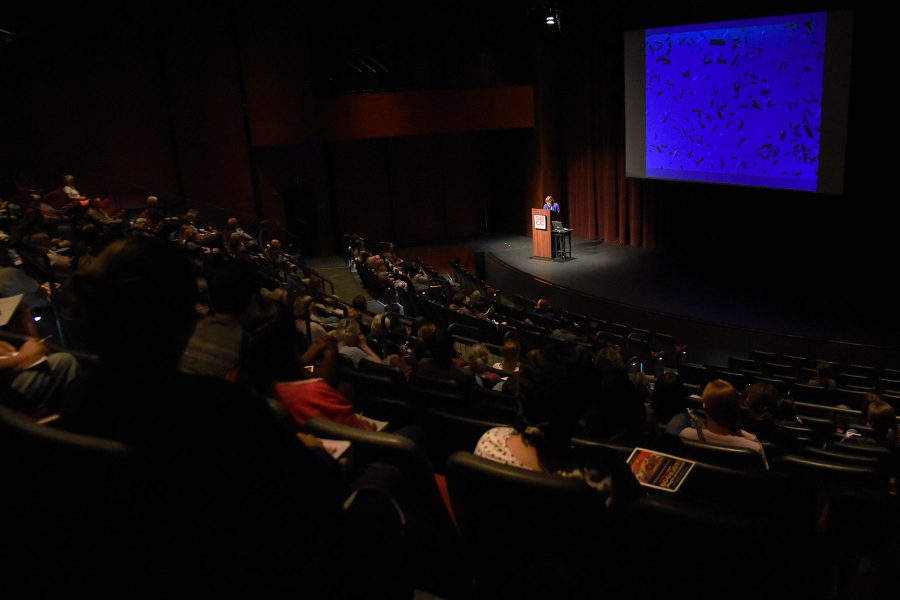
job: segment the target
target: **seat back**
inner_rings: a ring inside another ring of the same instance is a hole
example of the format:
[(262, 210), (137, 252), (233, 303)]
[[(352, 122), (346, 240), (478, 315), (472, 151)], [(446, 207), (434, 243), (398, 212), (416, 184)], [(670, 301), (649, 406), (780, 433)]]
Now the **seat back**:
[(409, 438), (400, 435), (362, 430), (316, 416), (306, 423), (307, 430), (322, 438), (351, 441), (351, 458), (354, 473), (362, 472), (367, 465), (386, 464), (395, 467), (402, 475), (402, 480), (390, 490), (404, 511), (405, 519), (404, 536), (410, 547), (411, 571), (418, 585), (446, 593), (455, 585), (454, 580), (459, 579), (459, 541), (455, 526), (442, 498), (430, 460), (419, 446)]
[(613, 546), (604, 540), (608, 521), (604, 504), (600, 496), (580, 480), (526, 470), (485, 459), (466, 452), (456, 452), (447, 460), (446, 473), (450, 495), (464, 542), (471, 555), (477, 597), (583, 598), (596, 596), (596, 582), (604, 579), (603, 573), (608, 564), (605, 554)]
[(96, 593), (99, 584), (115, 586), (116, 570), (103, 582), (85, 582), (87, 574), (101, 565), (122, 566), (118, 561), (127, 533), (127, 513), (131, 504), (128, 493), (129, 449), (120, 443), (36, 425), (23, 415), (0, 405), (0, 480), (4, 489), (0, 499), (0, 514), (4, 515), (3, 534), (0, 538), (0, 561), (6, 574), (3, 586), (18, 590), (16, 583), (27, 585), (30, 594), (43, 597), (70, 594), (89, 586), (92, 593)]
[[(780, 521), (752, 515), (727, 507), (711, 508), (674, 495), (650, 495), (638, 500), (632, 508), (628, 526), (629, 535), (625, 540), (631, 559), (624, 567), (621, 576), (632, 583), (626, 597), (643, 598), (660, 597), (671, 591), (671, 583), (680, 581), (689, 586), (691, 580), (716, 589), (728, 589), (729, 598), (794, 597), (816, 597), (820, 596), (806, 589), (811, 578), (808, 574), (817, 562), (812, 559), (805, 559), (810, 538), (796, 535), (792, 529), (784, 529)], [(821, 587), (827, 590), (827, 578)]]
[(688, 440), (684, 440), (684, 455), (691, 459), (727, 467), (742, 468), (750, 470), (764, 470), (764, 463), (762, 457), (756, 452), (750, 449), (710, 444)]

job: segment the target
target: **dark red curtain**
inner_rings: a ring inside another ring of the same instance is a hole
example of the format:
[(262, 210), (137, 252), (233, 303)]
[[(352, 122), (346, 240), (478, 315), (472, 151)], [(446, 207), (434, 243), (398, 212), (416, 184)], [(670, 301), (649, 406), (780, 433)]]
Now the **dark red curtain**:
[(560, 45), (559, 59), (561, 106), (561, 123), (570, 226), (574, 228), (578, 236), (648, 248), (654, 248), (655, 228), (655, 205), (640, 182), (625, 178), (624, 117), (624, 60), (621, 28), (609, 23), (593, 23), (588, 19), (565, 30), (556, 42)]

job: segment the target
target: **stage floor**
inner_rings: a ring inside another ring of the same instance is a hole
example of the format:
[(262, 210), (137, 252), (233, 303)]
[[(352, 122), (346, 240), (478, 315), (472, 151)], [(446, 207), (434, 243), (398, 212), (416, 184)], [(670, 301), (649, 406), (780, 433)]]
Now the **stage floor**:
[(609, 243), (573, 238), (573, 260), (561, 262), (532, 258), (531, 238), (523, 236), (500, 236), (469, 243), (474, 250), (489, 253), (510, 267), (552, 284), (632, 307), (717, 324), (814, 339), (868, 344), (893, 348), (898, 345), (892, 316), (884, 310), (892, 304), (880, 294), (873, 298), (867, 289), (852, 290), (824, 289), (811, 277), (772, 281), (763, 275), (711, 269), (704, 264), (683, 264), (658, 252)]

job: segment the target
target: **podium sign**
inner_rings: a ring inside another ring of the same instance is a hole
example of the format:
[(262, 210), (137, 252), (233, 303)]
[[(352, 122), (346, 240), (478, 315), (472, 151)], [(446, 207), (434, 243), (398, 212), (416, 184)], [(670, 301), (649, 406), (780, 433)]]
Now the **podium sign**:
[(533, 256), (543, 258), (551, 258), (551, 252), (550, 211), (542, 209), (532, 209), (532, 226), (533, 248)]

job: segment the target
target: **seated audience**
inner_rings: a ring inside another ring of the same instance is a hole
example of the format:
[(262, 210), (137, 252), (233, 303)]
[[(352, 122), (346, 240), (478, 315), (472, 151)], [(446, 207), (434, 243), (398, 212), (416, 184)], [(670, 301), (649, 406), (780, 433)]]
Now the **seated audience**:
[(474, 375), (476, 383), (482, 387), (490, 389), (498, 383), (502, 381), (499, 375), (487, 370), (490, 356), (487, 346), (481, 343), (476, 343), (470, 348), (468, 366), (469, 371)]
[(629, 377), (621, 352), (617, 346), (606, 346), (598, 351), (594, 358), (596, 383), (589, 393), (588, 408), (586, 416), (587, 431), (592, 435), (609, 439), (619, 439), (634, 442), (638, 440), (643, 432), (646, 422), (646, 410), (639, 392)]
[(304, 340), (305, 347), (309, 347), (318, 339), (329, 334), (321, 324), (311, 319), (310, 311), (310, 307), (312, 303), (312, 297), (308, 295), (304, 295), (297, 298), (294, 302), (293, 309), (295, 320), (295, 327)]
[[(338, 391), (337, 360), (338, 351), (336, 341), (328, 336), (319, 337), (301, 358), (298, 353), (301, 340), (291, 321), (289, 312), (278, 303), (267, 302), (251, 309), (251, 319), (250, 343), (242, 360), (239, 379), (250, 384), (256, 392), (266, 397), (277, 398), (285, 405), (299, 425), (305, 424), (308, 419), (320, 416), (354, 427), (370, 430), (372, 425), (355, 414), (351, 402)], [(300, 362), (320, 361), (314, 378)]]
[(338, 322), (335, 332), (340, 354), (350, 359), (356, 367), (361, 360), (369, 360), (380, 363), (382, 361), (381, 357), (372, 350), (368, 345), (365, 336), (361, 334), (358, 323), (353, 319), (345, 318)]
[(179, 362), (179, 370), (183, 372), (220, 378), (225, 378), (229, 371), (237, 366), (244, 337), (243, 318), (259, 287), (258, 275), (252, 266), (231, 261), (219, 268), (212, 276), (209, 282), (209, 292), (213, 314), (204, 318), (197, 323)]
[(79, 319), (87, 343), (101, 362), (67, 397), (60, 422), (71, 431), (113, 439), (129, 445), (136, 488), (132, 497), (134, 519), (128, 520), (117, 555), (122, 557), (121, 568), (109, 573), (156, 595), (186, 594), (321, 597), (340, 595), (342, 580), (337, 574), (348, 560), (341, 505), (347, 494), (336, 464), (322, 449), (306, 447), (262, 399), (227, 381), (176, 372), (176, 366), (192, 330), (196, 290), (195, 275), (187, 256), (177, 246), (148, 238), (125, 238), (110, 245), (88, 270), (72, 277)]
[(419, 375), (435, 379), (451, 380), (460, 385), (463, 389), (467, 389), (476, 383), (473, 374), (465, 370), (456, 364), (453, 359), (455, 354), (452, 336), (445, 329), (437, 329), (425, 336), (424, 343), (428, 350), (429, 356), (422, 359), (418, 362), (415, 372)]
[(520, 345), (515, 339), (507, 339), (501, 348), (501, 355), (503, 359), (501, 362), (497, 362), (493, 364), (493, 368), (511, 373), (518, 371), (519, 367)]
[(897, 415), (896, 411), (889, 403), (885, 402), (873, 394), (876, 397), (869, 402), (866, 408), (867, 425), (872, 429), (872, 437), (861, 434), (858, 430), (849, 427), (841, 443), (849, 443), (882, 446), (892, 450), (898, 450), (898, 427), (896, 419)]
[(659, 426), (665, 427), (675, 415), (685, 413), (687, 406), (687, 394), (683, 384), (676, 373), (666, 372), (656, 379), (651, 398), (651, 405), (654, 419)]
[(69, 353), (51, 353), (42, 341), (35, 339), (28, 339), (18, 347), (0, 339), (0, 398), (3, 404), (21, 411), (35, 417), (43, 417), (58, 411), (64, 395), (78, 376), (80, 371), (77, 360)]
[(582, 465), (571, 444), (571, 439), (578, 421), (585, 413), (584, 391), (591, 385), (592, 369), (590, 356), (579, 348), (560, 344), (553, 344), (540, 349), (530, 351), (522, 362), (519, 374), (519, 417), (516, 427), (500, 427), (491, 429), (482, 436), (475, 449), (474, 454), (499, 462), (526, 469), (581, 479), (596, 490), (608, 507), (624, 508), (639, 493), (636, 481), (622, 459), (611, 457), (606, 464)]
[(684, 439), (716, 445), (720, 445), (751, 449), (760, 455), (766, 468), (768, 468), (763, 448), (756, 436), (740, 428), (740, 396), (734, 386), (726, 381), (719, 379), (709, 382), (702, 393), (704, 412), (706, 416), (705, 423), (697, 419), (680, 431), (679, 435)]
[(825, 388), (827, 390), (833, 390), (837, 388), (837, 383), (831, 363), (819, 362), (816, 368), (816, 377), (808, 381), (808, 385)]

